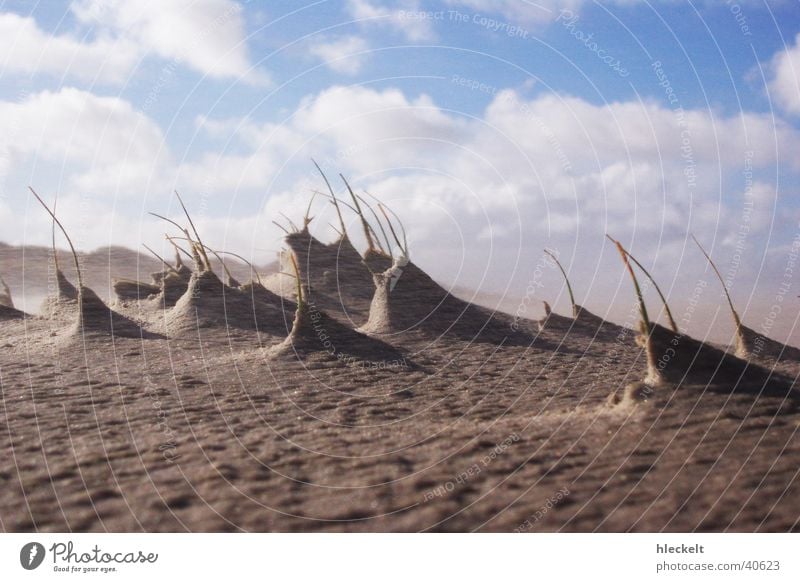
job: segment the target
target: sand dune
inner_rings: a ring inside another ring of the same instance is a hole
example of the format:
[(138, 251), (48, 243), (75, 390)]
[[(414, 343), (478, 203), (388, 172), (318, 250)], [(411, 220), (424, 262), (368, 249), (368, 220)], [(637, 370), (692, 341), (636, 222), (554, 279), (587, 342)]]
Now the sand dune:
[[(4, 306), (0, 320), (0, 365), (4, 402), (0, 445), (7, 460), (0, 475), (0, 513), (5, 531), (267, 531), (719, 531), (797, 531), (800, 487), (796, 478), (800, 416), (792, 383), (800, 370), (793, 348), (748, 362), (690, 338), (679, 338), (679, 357), (670, 358), (658, 383), (642, 383), (676, 338), (659, 326), (649, 338), (580, 310), (577, 318), (552, 313), (542, 326), (458, 300), (411, 262), (391, 291), (344, 244), (326, 245), (300, 235), (292, 240), (306, 293), (301, 312), (288, 284), (280, 296), (255, 282), (231, 288), (212, 272), (193, 272), (181, 297), (170, 303), (156, 297), (110, 306), (90, 290), (60, 300), (57, 317), (21, 317), (22, 313)], [(85, 278), (90, 284), (112, 273), (149, 280), (126, 266), (86, 261)], [(145, 274), (162, 268), (148, 263)]]

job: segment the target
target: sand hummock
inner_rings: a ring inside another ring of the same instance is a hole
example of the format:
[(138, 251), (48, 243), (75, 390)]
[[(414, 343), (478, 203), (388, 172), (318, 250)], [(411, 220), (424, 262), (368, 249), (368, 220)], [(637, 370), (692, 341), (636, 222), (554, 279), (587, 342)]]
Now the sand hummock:
[(83, 286), (80, 291), (76, 300), (77, 310), (77, 316), (66, 336), (70, 337), (103, 336), (139, 338), (159, 337), (145, 330), (135, 321), (109, 308), (97, 294), (90, 288)]
[(744, 350), (744, 358), (751, 358), (771, 364), (784, 361), (800, 362), (800, 349), (782, 343), (772, 339), (761, 333), (744, 325), (740, 325), (739, 329), (741, 333), (737, 335), (744, 341), (744, 346), (737, 346), (737, 352)]
[(368, 322), (359, 329), (367, 333), (377, 335), (396, 335), (406, 333), (418, 333), (437, 336), (449, 334), (468, 341), (487, 341), (520, 343), (529, 345), (534, 338), (517, 330), (513, 318), (455, 297), (437, 283), (426, 273), (412, 262), (405, 260), (396, 260), (388, 270), (372, 274), (374, 293), (371, 301)]
[[(364, 261), (347, 236), (341, 237), (333, 243), (325, 244), (314, 237), (306, 230), (286, 235), (285, 241), (290, 250), (294, 253), (301, 278), (308, 287), (309, 299), (314, 301), (318, 306), (333, 314), (341, 314), (347, 319), (365, 317), (373, 294), (372, 275)], [(282, 256), (282, 272), (293, 273), (293, 267), (288, 260), (288, 256), (285, 252)], [(294, 282), (286, 288), (294, 290)]]
[(0, 321), (23, 319), (28, 316), (25, 313), (15, 308), (9, 287), (0, 276)]
[(112, 282), (112, 287), (116, 296), (119, 301), (139, 301), (149, 299), (157, 295), (161, 292), (161, 286), (156, 284), (151, 284), (129, 279), (114, 279)]
[(361, 362), (382, 362), (406, 368), (411, 365), (398, 349), (378, 339), (364, 334), (345, 325), (332, 317), (313, 303), (304, 303), (296, 311), (291, 331), (284, 341), (278, 345), (267, 349), (268, 357), (299, 357), (303, 359), (312, 355), (319, 355), (346, 363)]
[(12, 298), (10, 290), (8, 286), (0, 276), (0, 306), (14, 308), (13, 298)]
[(74, 316), (78, 309), (78, 299), (79, 293), (77, 288), (69, 281), (61, 270), (56, 267), (55, 274), (55, 295), (48, 296), (43, 302), (40, 311), (44, 317), (52, 318), (54, 319)]
[(16, 320), (21, 319), (28, 317), (26, 313), (13, 307), (10, 307), (6, 305), (0, 304), (0, 321)]
[[(688, 338), (680, 340), (681, 356), (667, 363), (661, 385), (638, 382), (647, 375), (646, 356), (627, 336), (611, 343), (569, 318), (575, 329), (546, 350), (505, 343), (465, 342), (458, 334), (369, 336), (353, 330), (334, 314), (311, 303), (297, 316), (293, 304), (278, 298), (285, 305), (278, 324), (299, 319), (290, 339), (244, 331), (233, 334), (222, 325), (201, 330), (202, 342), (187, 336), (109, 341), (108, 333), (89, 333), (85, 348), (77, 332), (62, 342), (69, 323), (36, 317), (0, 323), (0, 365), (5, 406), (0, 454), (19, 463), (0, 473), (0, 508), (5, 532), (111, 531), (279, 531), (288, 532), (537, 531), (690, 531), (783, 532), (797, 530), (800, 513), (798, 468), (800, 406), (752, 373), (755, 367)], [(251, 320), (254, 301), (276, 300), (255, 284), (238, 289), (223, 287), (221, 270), (216, 270), (226, 302), (209, 302), (213, 310), (225, 307), (230, 293), (238, 293)], [(670, 347), (674, 333), (656, 327), (651, 348), (653, 363)], [(109, 265), (87, 265), (85, 280), (108, 281)], [(404, 272), (385, 300), (403, 299)], [(721, 373), (692, 361), (698, 351), (706, 362), (722, 361)], [(785, 361), (786, 375), (798, 376), (800, 363)], [(102, 320), (117, 324), (117, 316), (97, 305)], [(168, 311), (158, 310), (151, 328), (156, 331)], [(151, 299), (143, 311), (150, 316), (157, 306)]]
[(176, 272), (169, 271), (164, 273), (160, 283), (161, 291), (154, 299), (159, 305), (165, 308), (169, 308), (174, 306), (186, 292), (192, 275), (192, 270), (182, 264), (176, 269)]
[(775, 388), (776, 384), (785, 384), (790, 387), (792, 382), (756, 364), (749, 362), (710, 345), (682, 334), (676, 333), (658, 324), (651, 324), (651, 332), (647, 338), (641, 329), (636, 338), (637, 344), (646, 348), (647, 366), (647, 376), (645, 380), (648, 384), (657, 384), (665, 382), (675, 384), (725, 385), (734, 390), (747, 390), (754, 387), (763, 390), (767, 387)]
[(560, 335), (577, 334), (593, 338), (604, 338), (609, 339), (612, 335), (616, 337), (623, 337), (628, 334), (623, 327), (602, 318), (596, 315), (580, 305), (574, 305), (575, 316), (571, 317), (564, 316), (553, 312), (548, 302), (543, 300), (545, 316), (537, 321), (539, 332), (552, 332)]
[(190, 277), (186, 291), (166, 314), (166, 329), (171, 333), (191, 332), (201, 328), (217, 327), (256, 330), (284, 337), (286, 333), (284, 306), (288, 305), (285, 300), (266, 290), (255, 292), (253, 287), (249, 291), (226, 286), (213, 271), (195, 271)]

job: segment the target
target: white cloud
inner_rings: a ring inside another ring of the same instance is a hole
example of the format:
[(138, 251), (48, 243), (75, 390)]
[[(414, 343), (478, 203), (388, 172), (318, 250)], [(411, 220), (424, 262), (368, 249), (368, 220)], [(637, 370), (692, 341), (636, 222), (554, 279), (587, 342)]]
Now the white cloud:
[(12, 13), (0, 13), (0, 52), (3, 56), (2, 69), (6, 72), (22, 73), (31, 75), (44, 73), (62, 77), (74, 76), (83, 80), (105, 79), (114, 82), (124, 81), (139, 59), (138, 46), (131, 40), (100, 35), (94, 40), (88, 41), (73, 35), (51, 35), (40, 29), (33, 18), (20, 16)]
[(367, 51), (369, 46), (365, 39), (358, 36), (351, 35), (329, 40), (318, 40), (310, 45), (309, 52), (322, 60), (327, 67), (336, 72), (349, 75), (354, 75), (360, 72), (365, 62), (365, 54), (359, 54)]
[(425, 17), (424, 11), (418, 0), (400, 0), (387, 5), (383, 5), (372, 0), (348, 0), (348, 10), (352, 17), (360, 22), (361, 26), (377, 26), (387, 28), (403, 35), (410, 41), (415, 42), (426, 41), (435, 38), (432, 19)]
[(132, 194), (168, 164), (161, 130), (152, 120), (134, 109), (127, 101), (114, 97), (102, 97), (72, 88), (65, 88), (55, 92), (46, 91), (30, 95), (18, 102), (0, 102), (0, 148), (14, 164), (27, 162), (60, 164), (66, 173), (59, 180), (75, 188), (93, 191), (107, 190), (109, 195), (120, 193)]
[(10, 13), (0, 13), (0, 48), (4, 56), (3, 67), (6, 72), (55, 75), (59, 77), (118, 84), (126, 81), (144, 57), (153, 56), (183, 65), (214, 78), (240, 78), (251, 83), (265, 83), (268, 79), (265, 73), (253, 67), (248, 54), (242, 6), (231, 0), (172, 0), (134, 3), (115, 0), (76, 0), (69, 6), (81, 27), (70, 34), (51, 34), (41, 29), (33, 18)]
[(795, 38), (794, 44), (777, 53), (772, 60), (771, 67), (773, 76), (769, 86), (779, 106), (789, 113), (800, 116), (800, 32)]
[(151, 51), (162, 58), (175, 60), (200, 72), (215, 78), (240, 77), (253, 82), (262, 82), (266, 80), (264, 74), (252, 68), (247, 49), (243, 10), (240, 4), (231, 0), (167, 0), (130, 3), (120, 0), (76, 0), (72, 5), (72, 10), (80, 21), (97, 27), (101, 31), (110, 31), (117, 36), (136, 42), (144, 51)]

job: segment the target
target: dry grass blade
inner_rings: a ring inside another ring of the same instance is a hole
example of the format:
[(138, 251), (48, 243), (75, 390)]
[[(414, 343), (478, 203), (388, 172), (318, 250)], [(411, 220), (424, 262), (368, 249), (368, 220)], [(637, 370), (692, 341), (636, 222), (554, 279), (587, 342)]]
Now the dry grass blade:
[(282, 212), (279, 212), (279, 215), (287, 221), (294, 232), (299, 232), (299, 229), (295, 223), (286, 215)]
[(378, 202), (379, 207), (386, 218), (387, 222), (389, 223), (390, 229), (394, 234), (394, 230), (391, 222), (386, 214), (386, 210), (392, 214), (399, 224), (403, 238), (403, 245), (400, 245), (404, 255), (408, 258), (408, 246), (406, 234), (406, 231), (402, 222), (398, 215), (389, 206), (379, 202), (377, 198), (371, 194), (365, 191), (369, 195)]
[(174, 273), (178, 273), (177, 269), (176, 269), (147, 245), (143, 243), (143, 247), (147, 250), (158, 260), (168, 269)]
[(165, 237), (170, 243), (174, 248), (176, 252), (176, 258), (180, 260), (180, 254), (182, 253), (191, 260), (193, 260), (192, 255), (187, 251), (178, 245), (169, 235), (165, 235)]
[[(670, 327), (673, 332), (678, 333), (678, 327), (673, 317), (666, 298), (655, 280), (640, 262), (631, 254), (626, 249), (626, 253), (629, 259), (633, 261), (636, 266), (645, 274), (653, 285), (663, 304)], [(607, 234), (606, 237), (613, 243), (617, 244), (617, 241)]]
[(179, 224), (175, 221), (159, 214), (154, 212), (148, 212), (150, 215), (165, 221), (173, 225), (188, 236), (188, 232), (183, 226)]
[[(403, 235), (404, 243), (401, 243), (399, 239), (391, 221), (387, 213), (387, 208), (381, 202), (378, 205), (388, 224), (391, 232), (396, 243), (401, 250), (403, 256), (408, 257), (408, 249), (407, 242), (405, 236), (405, 231), (403, 227)], [(402, 229), (402, 224), (398, 218), (401, 227)], [(396, 219), (398, 217), (395, 215)], [(388, 210), (391, 212), (391, 209)]]
[(250, 261), (246, 259), (242, 256), (236, 253), (229, 251), (219, 251), (219, 254), (229, 255), (239, 259), (249, 266), (251, 270), (251, 279), (254, 275), (259, 285), (263, 286), (258, 272)]
[[(190, 238), (188, 231), (184, 231), (185, 237), (172, 237), (166, 234), (165, 236), (170, 243), (174, 245), (176, 249), (184, 253), (189, 259), (193, 261), (198, 270), (202, 272), (206, 270), (202, 257), (198, 251), (198, 244)], [(190, 243), (191, 254), (175, 243), (175, 240), (184, 240)]]
[(733, 316), (737, 330), (737, 332), (740, 332), (742, 324), (738, 314), (735, 309), (731, 298), (724, 280), (712, 259), (699, 242), (696, 237), (692, 234), (692, 238), (706, 258), (721, 284), (725, 295)]
[[(199, 270), (202, 271), (207, 269), (210, 270), (210, 265), (207, 261), (207, 257), (203, 258), (203, 253), (200, 252), (198, 243), (192, 239), (187, 229), (182, 226), (173, 220), (153, 212), (149, 212), (149, 214), (173, 225), (181, 231), (185, 235), (185, 240), (189, 241), (192, 254), (187, 256), (192, 259)], [(168, 240), (174, 244), (171, 237), (166, 235)]]
[(287, 229), (279, 223), (277, 221), (273, 220), (272, 223), (282, 230), (288, 235), (291, 234), (288, 229)]
[(368, 252), (375, 252), (375, 246), (371, 232), (371, 228), (366, 219), (361, 208), (357, 198), (351, 187), (343, 175), (339, 174), (346, 186), (355, 206), (355, 211), (359, 217), (360, 221), (361, 221), (364, 233), (368, 246)]
[(202, 257), (208, 270), (211, 270), (210, 262), (206, 253), (205, 252), (205, 246), (202, 242), (198, 232), (182, 200), (178, 192), (174, 191), (175, 194), (185, 214), (194, 233), (196, 239), (199, 245), (198, 251)]
[(565, 270), (556, 256), (553, 252), (547, 249), (544, 249), (544, 252), (555, 262), (562, 274), (566, 283), (567, 288), (572, 308), (573, 317), (578, 317), (578, 308), (574, 296), (572, 288)]
[[(203, 245), (205, 249), (211, 252), (217, 259), (220, 263), (227, 278), (229, 282), (235, 280), (224, 261), (221, 257), (219, 252), (216, 251), (212, 248), (206, 245)], [(189, 239), (185, 239), (180, 237), (173, 237), (177, 240), (186, 240), (190, 243)]]
[[(56, 271), (60, 270), (57, 250), (56, 249), (56, 238), (55, 234), (56, 228), (55, 219), (51, 223), (51, 241), (54, 264)], [(53, 209), (53, 213), (54, 215), (57, 211), (58, 193), (54, 194)]]
[[(377, 234), (371, 225), (367, 220), (366, 226), (372, 234), (372, 239), (378, 241), (379, 247), (383, 250), (382, 246), (379, 241)], [(359, 210), (352, 205), (343, 200), (339, 201), (337, 200), (338, 204), (341, 204), (355, 213), (360, 214)], [(318, 191), (313, 191), (317, 194), (326, 197), (333, 205), (333, 201), (329, 195)], [(343, 234), (336, 228), (331, 224), (329, 224), (339, 235)]]
[(303, 230), (307, 230), (310, 223), (313, 219), (313, 217), (310, 217), (310, 212), (317, 193), (316, 191), (312, 191), (312, 196), (307, 207), (306, 213), (305, 213), (303, 221)]
[(621, 256), (624, 264), (628, 271), (632, 279), (639, 306), (642, 319), (647, 334), (650, 334), (652, 328), (649, 316), (647, 311), (642, 292), (634, 271), (630, 264), (627, 251), (624, 248), (618, 241), (614, 241)]
[(386, 243), (386, 248), (384, 248), (376, 234), (376, 241), (380, 247), (382, 251), (386, 252), (391, 258), (393, 255), (391, 245), (387, 234), (383, 226), (382, 222), (373, 208), (364, 198), (359, 195), (357, 195), (360, 201), (369, 209), (378, 225)]
[(69, 237), (65, 229), (54, 213), (50, 209), (32, 187), (28, 187), (31, 192), (52, 218), (64, 235), (70, 247), (73, 257), (78, 280), (78, 287), (79, 293), (82, 293), (83, 287), (83, 282), (77, 253), (70, 238)]
[(312, 161), (321, 175), (330, 193), (331, 198), (337, 213), (340, 222), (342, 233), (342, 237), (347, 237), (346, 229), (342, 214), (338, 204), (338, 201), (332, 188), (327, 178), (321, 168), (313, 158)]
[(344, 234), (337, 229), (332, 223), (327, 224), (342, 238), (344, 237)]

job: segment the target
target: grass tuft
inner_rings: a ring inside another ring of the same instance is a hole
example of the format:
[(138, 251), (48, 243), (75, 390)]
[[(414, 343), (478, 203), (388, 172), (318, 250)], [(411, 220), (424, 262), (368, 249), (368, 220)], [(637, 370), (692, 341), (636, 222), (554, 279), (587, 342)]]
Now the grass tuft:
[(640, 312), (644, 328), (649, 337), (652, 327), (651, 322), (647, 311), (642, 292), (634, 271), (633, 270), (628, 259), (629, 255), (620, 242), (614, 241), (624, 263), (632, 279), (640, 310)]
[(578, 317), (578, 308), (576, 303), (571, 285), (566, 272), (562, 265), (558, 259), (555, 254), (548, 249), (544, 249), (544, 252), (553, 259), (556, 264), (561, 272), (565, 280), (569, 295), (573, 313), (573, 317)]
[(35, 191), (32, 187), (28, 187), (30, 191), (52, 218), (64, 235), (70, 247), (72, 253), (78, 280), (78, 290), (79, 294), (82, 293), (83, 287), (83, 281), (78, 258), (77, 253), (65, 229), (54, 213), (44, 202), (40, 196)]
[(348, 237), (347, 236), (346, 229), (342, 214), (339, 206), (338, 201), (332, 188), (327, 178), (321, 168), (313, 158), (312, 161), (321, 175), (330, 193), (331, 200), (336, 210), (339, 220), (342, 234), (340, 235), (344, 238)]
[(178, 192), (175, 190), (175, 194), (189, 222), (198, 244), (197, 249), (205, 264), (205, 268), (210, 271), (211, 269), (211, 265), (205, 250), (205, 246), (202, 242), (198, 232), (182, 200)]
[(737, 337), (737, 355), (741, 357), (746, 357), (749, 352), (740, 317), (734, 306), (728, 289), (720, 272), (711, 258), (695, 236), (692, 234), (692, 238), (707, 260), (719, 280), (731, 311), (735, 326)]
[[(676, 333), (679, 331), (676, 323), (673, 317), (666, 298), (655, 280), (640, 262), (631, 254), (626, 249), (625, 251), (627, 257), (634, 262), (634, 263), (648, 278), (653, 285), (663, 304), (665, 311), (671, 330)], [(612, 242), (617, 244), (619, 243), (608, 234), (605, 236)]]

